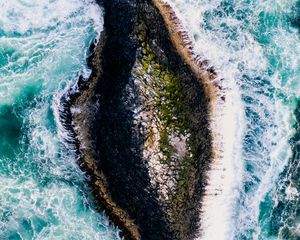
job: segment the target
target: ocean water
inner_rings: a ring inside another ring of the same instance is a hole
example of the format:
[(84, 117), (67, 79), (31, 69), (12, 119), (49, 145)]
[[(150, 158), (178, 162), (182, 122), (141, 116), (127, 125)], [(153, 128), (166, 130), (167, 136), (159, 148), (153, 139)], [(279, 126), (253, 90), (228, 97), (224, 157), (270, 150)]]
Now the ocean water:
[[(211, 187), (219, 193), (207, 198), (201, 215), (199, 239), (217, 240), (228, 239), (244, 240), (257, 239), (300, 239), (300, 168), (299, 164), (300, 140), (300, 78), (300, 2), (295, 0), (267, 0), (263, 1), (247, 0), (226, 1), (218, 0), (168, 0), (173, 7), (194, 40), (197, 52), (209, 60), (210, 64), (215, 67), (225, 89), (226, 103), (220, 117), (224, 123), (211, 130), (221, 133), (224, 140), (221, 168), (212, 173)], [(59, 113), (60, 97), (76, 80), (80, 74), (88, 77), (89, 71), (86, 65), (87, 50), (91, 42), (98, 38), (102, 28), (102, 10), (91, 0), (0, 0), (0, 189), (0, 239), (92, 239), (111, 240), (120, 239), (116, 228), (110, 225), (106, 216), (96, 211), (84, 175), (76, 165), (76, 156), (65, 140), (69, 137), (60, 123)], [(215, 180), (216, 175), (222, 177)]]
[(300, 2), (293, 0), (268, 0), (262, 1), (248, 0), (167, 0), (175, 9), (179, 17), (195, 42), (197, 52), (209, 60), (211, 65), (215, 67), (220, 78), (224, 78), (223, 84), (225, 88), (226, 102), (221, 119), (231, 119), (218, 129), (211, 129), (222, 133), (225, 140), (222, 146), (224, 155), (220, 161), (225, 167), (217, 171), (222, 177), (219, 182), (213, 180), (214, 174), (210, 183), (209, 189), (217, 188), (219, 192), (213, 197), (204, 198), (204, 208), (200, 219), (201, 229), (198, 239), (235, 239), (239, 240), (258, 239), (300, 239), (300, 183), (299, 146), (300, 134), (299, 130), (300, 112), (299, 96), (300, 92), (300, 35), (299, 31), (300, 21)]
[(60, 123), (59, 115), (60, 97), (69, 87), (73, 85), (80, 74), (88, 76), (89, 72), (86, 65), (86, 57), (88, 48), (91, 42), (98, 38), (102, 28), (102, 10), (91, 0), (0, 0), (0, 239), (79, 239), (97, 239), (106, 240), (119, 239), (117, 229), (109, 224), (107, 217), (96, 211), (83, 174), (76, 165), (76, 156), (67, 145), (65, 140), (67, 136)]

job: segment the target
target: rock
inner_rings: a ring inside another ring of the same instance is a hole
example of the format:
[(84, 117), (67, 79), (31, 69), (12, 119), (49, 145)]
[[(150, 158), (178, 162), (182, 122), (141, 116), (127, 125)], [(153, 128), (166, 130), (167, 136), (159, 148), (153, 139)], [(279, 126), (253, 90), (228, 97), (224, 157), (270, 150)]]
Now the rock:
[[(103, 0), (99, 3), (105, 9), (104, 32), (101, 39), (89, 61), (92, 73), (87, 85), (81, 88), (80, 96), (76, 95), (69, 105), (84, 105), (91, 110), (79, 114), (74, 120), (76, 130), (75, 134), (82, 140), (78, 144), (81, 165), (90, 177), (90, 184), (96, 200), (116, 225), (122, 230), (122, 234), (126, 239), (165, 240), (188, 240), (194, 238), (198, 226), (201, 198), (205, 184), (205, 173), (211, 157), (211, 139), (208, 120), (208, 99), (198, 78), (178, 54), (171, 42), (161, 14), (150, 0)], [(158, 171), (149, 163), (152, 161), (162, 168), (156, 179), (154, 175)], [(187, 150), (184, 158), (177, 152), (180, 147)], [(83, 128), (82, 120), (87, 122)], [(79, 81), (80, 86), (86, 81)], [(87, 147), (80, 148), (81, 144)]]

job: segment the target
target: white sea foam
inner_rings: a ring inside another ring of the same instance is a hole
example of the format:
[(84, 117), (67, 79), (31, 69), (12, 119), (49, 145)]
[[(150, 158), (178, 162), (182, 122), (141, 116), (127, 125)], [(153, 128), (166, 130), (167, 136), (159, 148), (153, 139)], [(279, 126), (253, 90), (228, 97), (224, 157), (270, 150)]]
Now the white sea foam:
[[(5, 33), (0, 38), (0, 55), (8, 62), (0, 68), (0, 96), (1, 102), (9, 104), (15, 101), (14, 97), (25, 87), (43, 81), (45, 86), (55, 87), (54, 80), (65, 81), (69, 79), (63, 79), (66, 71), (72, 71), (74, 64), (85, 65), (86, 53), (83, 58), (78, 58), (85, 50), (86, 45), (84, 37), (94, 30), (97, 40), (102, 30), (103, 20), (100, 7), (92, 1), (68, 0), (57, 0), (49, 4), (48, 1), (31, 1), (30, 6), (24, 1), (6, 1), (0, 4), (2, 8), (0, 6), (0, 27)], [(84, 66), (81, 70), (84, 76), (88, 76), (88, 72)], [(16, 32), (23, 35), (17, 37)], [(14, 19), (10, 19), (12, 14)], [(27, 26), (22, 26), (21, 22)], [(72, 61), (73, 64), (67, 64)]]
[[(10, 178), (1, 178), (2, 183), (0, 187), (1, 195), (0, 214), (6, 213), (5, 224), (5, 228), (0, 230), (0, 235), (1, 239), (6, 239), (6, 233), (16, 231), (17, 234), (25, 239), (67, 239), (71, 237), (77, 239), (98, 239), (109, 240), (118, 238), (110, 229), (109, 222), (105, 217), (100, 218), (96, 212), (90, 212), (88, 205), (88, 201), (76, 187), (70, 188), (67, 183), (59, 182), (53, 182), (48, 184), (46, 188), (42, 188), (34, 181), (30, 179), (25, 179), (21, 180)], [(27, 230), (19, 226), (26, 223), (30, 226)]]
[[(293, 107), (285, 105), (282, 99), (276, 97), (276, 93), (282, 91), (287, 94), (295, 95), (298, 90), (297, 72), (299, 48), (286, 47), (289, 42), (293, 46), (297, 46), (299, 39), (293, 30), (289, 31), (276, 29), (270, 41), (275, 41), (267, 47), (258, 42), (253, 33), (259, 31), (259, 12), (277, 13), (284, 10), (289, 11), (286, 1), (278, 1), (272, 4), (270, 0), (257, 4), (250, 2), (249, 4), (237, 3), (234, 7), (235, 12), (250, 9), (250, 13), (244, 15), (243, 20), (249, 20), (247, 26), (233, 14), (225, 14), (220, 6), (223, 2), (219, 0), (207, 1), (168, 0), (194, 38), (196, 50), (200, 55), (209, 60), (211, 65), (215, 67), (220, 78), (225, 78), (222, 82), (226, 99), (225, 103), (218, 103), (212, 108), (211, 123), (213, 138), (213, 146), (217, 153), (211, 165), (211, 169), (208, 174), (209, 180), (204, 198), (201, 216), (199, 239), (231, 239), (243, 232), (253, 228), (257, 234), (251, 237), (257, 237), (260, 231), (258, 227), (259, 205), (267, 193), (274, 187), (274, 183), (278, 177), (291, 153), (288, 140), (292, 133), (290, 120), (293, 112)], [(280, 64), (292, 69), (287, 82), (282, 79), (280, 69), (269, 77), (268, 70), (270, 66), (268, 56), (278, 48), (282, 57)], [(262, 82), (255, 82), (256, 77), (270, 81), (270, 86), (261, 86)], [(244, 187), (247, 182), (253, 183), (254, 188), (246, 193)], [(246, 170), (246, 164), (251, 164), (255, 172), (251, 173)], [(246, 102), (242, 97), (251, 97), (254, 104)], [(276, 89), (274, 98), (270, 97), (270, 88)], [(287, 85), (292, 85), (296, 90), (292, 93)], [(249, 142), (249, 136), (254, 137), (256, 142)], [(254, 114), (252, 119), (243, 112)], [(249, 81), (245, 81), (245, 75), (249, 77)], [(258, 122), (263, 124), (259, 130)], [(211, 18), (206, 15), (211, 13)], [(221, 11), (220, 15), (215, 13)], [(260, 182), (256, 184), (258, 178)]]
[(96, 31), (100, 32), (102, 27), (101, 16), (102, 18), (100, 7), (92, 0), (53, 0), (50, 4), (48, 0), (39, 0), (27, 1), (23, 0), (17, 1), (0, 1), (0, 12), (1, 16), (0, 23), (0, 28), (8, 33), (12, 33), (16, 32), (22, 34), (26, 33), (27, 31), (44, 30), (51, 27), (55, 27), (62, 23), (71, 25), (71, 27), (76, 27), (76, 25), (74, 26), (74, 18), (76, 18), (80, 21), (94, 21)]
[[(12, 114), (22, 125), (20, 130), (12, 124), (14, 132), (20, 131), (19, 142), (14, 145), (14, 157), (0, 155), (0, 239), (100, 239), (106, 240), (119, 239), (118, 231), (111, 226), (105, 216), (95, 211), (85, 183), (85, 177), (77, 165), (75, 156), (62, 142), (70, 137), (59, 118), (60, 98), (67, 88), (74, 85), (80, 73), (88, 77), (89, 71), (86, 65), (87, 50), (91, 41), (99, 37), (103, 23), (101, 10), (94, 1), (86, 0), (11, 0), (9, 1), (0, 1), (0, 113), (4, 108), (12, 109)], [(2, 132), (7, 131), (0, 120)]]
[[(199, 33), (202, 19), (202, 13), (208, 9), (205, 7), (214, 6), (214, 4), (208, 5), (197, 8), (193, 7), (192, 14), (189, 10), (180, 8), (185, 8), (188, 4), (173, 2), (173, 6), (184, 15), (183, 21), (186, 26), (191, 26), (190, 32), (199, 34), (198, 43), (196, 40), (196, 51), (202, 56), (210, 60), (212, 65), (216, 68), (227, 81), (218, 80), (223, 89), (227, 89), (223, 93), (225, 97), (225, 102), (220, 100), (210, 109), (212, 110), (210, 118), (213, 137), (214, 158), (212, 159), (211, 168), (208, 174), (208, 185), (203, 200), (203, 202), (200, 226), (201, 231), (199, 234), (199, 239), (227, 239), (229, 235), (232, 235), (232, 229), (229, 228), (228, 223), (232, 217), (234, 199), (238, 197), (237, 186), (241, 174), (242, 162), (236, 160), (240, 158), (241, 146), (240, 140), (242, 136), (244, 126), (240, 124), (243, 120), (243, 114), (241, 114), (242, 104), (241, 105), (239, 90), (233, 80), (236, 72), (227, 68), (226, 75), (222, 75), (223, 73), (220, 67), (228, 59), (227, 55), (221, 58), (219, 56), (221, 49), (220, 44), (203, 37), (206, 33), (203, 32)], [(183, 11), (188, 11), (190, 18), (187, 18)], [(213, 65), (217, 59), (220, 65)]]

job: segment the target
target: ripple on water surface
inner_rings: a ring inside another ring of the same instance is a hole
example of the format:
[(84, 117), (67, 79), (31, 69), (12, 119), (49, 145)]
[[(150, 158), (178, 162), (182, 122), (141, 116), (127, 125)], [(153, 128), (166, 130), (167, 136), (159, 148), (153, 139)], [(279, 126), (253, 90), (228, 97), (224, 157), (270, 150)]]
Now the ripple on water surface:
[(119, 239), (117, 230), (111, 226), (105, 216), (95, 211), (82, 173), (77, 167), (74, 154), (67, 149), (63, 143), (63, 130), (58, 123), (58, 115), (59, 99), (63, 91), (75, 82), (79, 74), (87, 74), (86, 55), (90, 42), (99, 37), (102, 26), (101, 10), (93, 0), (12, 0), (0, 2), (0, 142), (0, 239), (97, 239), (110, 240)]
[[(167, 0), (174, 7), (195, 41), (197, 51), (211, 62), (218, 74), (224, 81), (228, 109), (219, 120), (224, 122), (227, 114), (234, 121), (228, 122), (223, 129), (212, 129), (219, 132), (225, 140), (223, 148), (224, 154), (218, 174), (222, 176), (222, 181), (213, 186), (220, 190), (218, 196), (211, 197), (207, 207), (202, 215), (202, 239), (275, 239), (279, 238), (288, 239), (300, 239), (299, 222), (299, 212), (297, 204), (299, 177), (296, 163), (299, 159), (297, 147), (299, 136), (295, 133), (299, 126), (294, 123), (298, 121), (296, 108), (300, 92), (299, 78), (300, 72), (299, 15), (299, 1), (277, 0), (258, 1), (254, 0), (239, 1), (225, 0)], [(227, 141), (230, 134), (232, 142)], [(224, 201), (214, 201), (219, 198)]]

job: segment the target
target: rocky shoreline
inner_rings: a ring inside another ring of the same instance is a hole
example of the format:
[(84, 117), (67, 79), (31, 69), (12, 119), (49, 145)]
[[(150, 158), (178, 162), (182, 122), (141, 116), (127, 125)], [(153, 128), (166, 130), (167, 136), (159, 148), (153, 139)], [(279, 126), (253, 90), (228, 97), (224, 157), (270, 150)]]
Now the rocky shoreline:
[(76, 91), (72, 90), (63, 98), (65, 105), (65, 114), (69, 115), (66, 122), (76, 139), (80, 166), (87, 174), (95, 199), (110, 218), (121, 230), (125, 239), (184, 239), (193, 239), (198, 230), (201, 200), (206, 183), (206, 174), (213, 154), (209, 118), (209, 107), (212, 100), (212, 85), (206, 83), (208, 79), (212, 80), (215, 76), (214, 70), (205, 68), (206, 61), (192, 54), (191, 49), (186, 43), (187, 39), (184, 34), (172, 33), (173, 26), (171, 20), (178, 25), (178, 21), (168, 6), (160, 1), (140, 0), (102, 0), (99, 4), (105, 9), (104, 30), (98, 43), (90, 48), (92, 54), (87, 61), (93, 72), (87, 82), (80, 77)]

